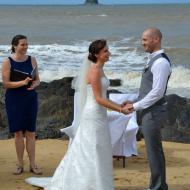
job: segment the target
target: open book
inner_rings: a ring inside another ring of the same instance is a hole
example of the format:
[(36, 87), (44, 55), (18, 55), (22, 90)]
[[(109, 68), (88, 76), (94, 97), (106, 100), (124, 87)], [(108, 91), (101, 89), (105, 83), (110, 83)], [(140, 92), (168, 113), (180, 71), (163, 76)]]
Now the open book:
[[(10, 81), (19, 81), (24, 80), (28, 77), (32, 78), (32, 80), (35, 80), (36, 76), (37, 68), (35, 67), (32, 71), (31, 73), (24, 72), (16, 69), (11, 69), (10, 76)], [(28, 85), (31, 86), (31, 83)]]
[(36, 66), (32, 71), (31, 73), (24, 72), (16, 69), (11, 69), (10, 78), (11, 81), (20, 81), (26, 79), (28, 77), (32, 78), (32, 80), (35, 80), (36, 76)]

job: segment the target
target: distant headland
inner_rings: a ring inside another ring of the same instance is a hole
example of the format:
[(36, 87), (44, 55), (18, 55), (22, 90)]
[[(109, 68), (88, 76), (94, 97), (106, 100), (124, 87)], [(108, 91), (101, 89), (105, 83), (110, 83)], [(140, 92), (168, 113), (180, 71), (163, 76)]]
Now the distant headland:
[(98, 4), (98, 0), (86, 0), (85, 3), (86, 4)]

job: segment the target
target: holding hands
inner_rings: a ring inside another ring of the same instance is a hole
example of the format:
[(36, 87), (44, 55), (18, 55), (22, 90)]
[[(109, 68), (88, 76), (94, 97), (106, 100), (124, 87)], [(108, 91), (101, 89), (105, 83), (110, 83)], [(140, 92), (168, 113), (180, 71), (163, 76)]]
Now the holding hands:
[(133, 104), (133, 103), (129, 101), (126, 101), (121, 104), (122, 107), (121, 112), (126, 115), (127, 114), (132, 113), (134, 111)]

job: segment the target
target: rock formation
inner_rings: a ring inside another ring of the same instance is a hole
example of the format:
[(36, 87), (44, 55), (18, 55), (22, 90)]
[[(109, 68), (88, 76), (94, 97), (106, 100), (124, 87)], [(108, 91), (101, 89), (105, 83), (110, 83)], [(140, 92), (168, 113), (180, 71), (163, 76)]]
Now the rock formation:
[(98, 0), (86, 0), (85, 3), (86, 4), (98, 4)]
[[(55, 138), (66, 137), (65, 135), (61, 134), (59, 129), (71, 125), (73, 118), (73, 107), (74, 91), (71, 86), (72, 77), (67, 77), (62, 79), (53, 81), (49, 83), (41, 82), (40, 86), (37, 89), (39, 100), (39, 109), (37, 123), (37, 135), (39, 139), (50, 138)], [(175, 94), (171, 94), (167, 96), (169, 114), (167, 123), (163, 129), (163, 140), (171, 141), (176, 142), (183, 142), (190, 143), (190, 99), (185, 98), (179, 96)], [(4, 95), (5, 91), (0, 82), (0, 139), (6, 139), (12, 137), (8, 131), (7, 118), (5, 108)], [(117, 86), (122, 82), (118, 79), (110, 81), (112, 86)], [(108, 91), (113, 93), (113, 92), (117, 93), (117, 90), (112, 89)], [(139, 131), (137, 138), (140, 139), (141, 135)]]

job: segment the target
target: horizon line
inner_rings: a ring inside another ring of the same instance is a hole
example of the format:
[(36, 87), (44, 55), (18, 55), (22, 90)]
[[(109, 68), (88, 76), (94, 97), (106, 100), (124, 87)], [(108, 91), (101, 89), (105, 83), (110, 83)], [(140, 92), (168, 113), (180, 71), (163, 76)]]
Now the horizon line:
[(165, 5), (178, 4), (190, 4), (190, 2), (183, 2), (167, 3), (162, 2), (164, 3), (155, 2), (157, 3), (121, 3), (115, 4), (117, 3), (109, 4), (105, 4), (101, 3), (95, 4), (89, 4), (91, 3), (87, 4), (83, 3), (75, 4), (76, 3), (72, 4), (69, 4), (65, 3), (67, 4), (59, 3), (55, 4), (47, 3), (43, 3), (37, 4), (35, 3), (31, 4), (33, 3), (26, 4), (22, 3), (14, 4), (13, 3), (7, 4), (3, 3), (1, 4), (0, 2), (0, 6), (3, 6), (1, 5), (6, 6), (13, 5), (15, 6), (20, 5), (18, 6), (23, 5), (23, 6), (28, 5), (36, 5), (34, 6), (39, 5), (56, 5), (54, 6), (59, 5), (83, 5), (92, 6), (96, 5), (94, 6), (103, 5), (163, 5), (161, 4)]

